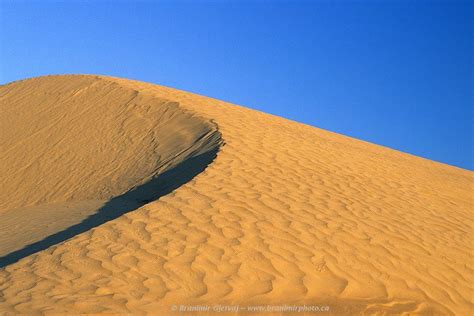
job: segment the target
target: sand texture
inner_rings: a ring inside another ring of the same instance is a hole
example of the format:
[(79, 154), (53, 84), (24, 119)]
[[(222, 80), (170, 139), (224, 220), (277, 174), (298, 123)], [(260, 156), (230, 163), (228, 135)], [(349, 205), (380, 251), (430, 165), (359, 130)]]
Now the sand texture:
[(145, 83), (103, 76), (66, 75), (41, 77), (11, 83), (0, 87), (0, 312), (23, 313), (39, 312), (64, 313), (146, 313), (169, 312), (172, 304), (307, 305), (330, 305), (332, 315), (383, 314), (472, 315), (473, 311), (472, 172), (428, 160), (246, 108), (190, 93)]

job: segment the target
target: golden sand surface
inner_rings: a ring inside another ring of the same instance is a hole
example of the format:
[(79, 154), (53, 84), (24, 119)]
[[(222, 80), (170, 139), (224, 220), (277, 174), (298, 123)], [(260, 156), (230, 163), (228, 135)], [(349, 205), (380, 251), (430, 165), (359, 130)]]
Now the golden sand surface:
[(329, 306), (330, 311), (321, 314), (350, 315), (383, 314), (473, 315), (473, 311), (472, 172), (425, 159), (214, 99), (156, 85), (104, 76), (66, 75), (41, 77), (14, 82), (0, 87), (0, 313), (173, 313), (175, 306), (212, 306), (240, 306), (242, 314), (250, 306)]

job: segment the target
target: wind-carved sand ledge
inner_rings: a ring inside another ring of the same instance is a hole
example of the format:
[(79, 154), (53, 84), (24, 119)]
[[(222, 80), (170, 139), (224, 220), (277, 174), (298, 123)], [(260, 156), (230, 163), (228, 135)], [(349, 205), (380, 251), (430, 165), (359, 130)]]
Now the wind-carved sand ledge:
[(41, 77), (0, 86), (0, 185), (0, 242), (3, 266), (0, 270), (0, 313), (146, 313), (171, 312), (171, 305), (329, 305), (332, 315), (399, 314), (471, 315), (473, 310), (472, 293), (473, 275), (472, 256), (472, 172), (428, 160), (263, 113), (187, 92), (140, 82), (103, 76), (69, 75)]
[[(178, 103), (150, 97), (135, 90), (124, 88), (115, 83), (96, 77), (82, 77), (66, 82), (60, 77), (51, 76), (46, 80), (41, 78), (12, 83), (2, 87), (2, 158), (0, 163), (2, 189), (0, 193), (0, 268), (17, 261), (22, 258), (47, 248), (138, 208), (171, 192), (204, 170), (215, 157), (221, 143), (221, 138), (216, 124), (196, 117), (180, 108)], [(128, 153), (122, 152), (126, 146)], [(36, 84), (36, 89), (29, 88)]]

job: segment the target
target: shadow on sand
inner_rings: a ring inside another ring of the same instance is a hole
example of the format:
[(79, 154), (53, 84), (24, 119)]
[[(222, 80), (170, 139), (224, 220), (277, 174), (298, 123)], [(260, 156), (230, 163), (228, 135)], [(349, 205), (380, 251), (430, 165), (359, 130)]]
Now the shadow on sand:
[(189, 181), (204, 170), (216, 157), (219, 147), (217, 146), (207, 152), (185, 160), (175, 167), (159, 175), (148, 182), (110, 200), (94, 214), (88, 217), (81, 222), (66, 229), (49, 236), (40, 241), (30, 244), (19, 250), (10, 253), (0, 258), (0, 269), (18, 261), (23, 258), (45, 249), (56, 244), (60, 243), (77, 235), (109, 221), (117, 218), (122, 215), (134, 210), (171, 192)]

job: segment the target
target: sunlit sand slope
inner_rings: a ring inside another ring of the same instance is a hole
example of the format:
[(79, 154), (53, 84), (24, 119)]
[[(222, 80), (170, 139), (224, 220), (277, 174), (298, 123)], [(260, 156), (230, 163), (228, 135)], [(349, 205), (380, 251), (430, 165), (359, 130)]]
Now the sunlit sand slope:
[[(0, 271), (0, 312), (69, 312), (82, 313), (115, 312), (128, 313), (170, 311), (173, 304), (200, 305), (230, 304), (249, 305), (329, 305), (333, 314), (473, 314), (472, 287), (474, 283), (472, 259), (472, 172), (438, 163), (213, 99), (159, 86), (109, 77), (83, 76), (50, 76), (17, 82), (1, 87), (1, 210), (11, 222), (18, 207), (26, 214), (31, 206), (75, 201), (112, 199), (160, 174), (162, 162), (174, 159), (181, 150), (197, 143), (195, 157), (210, 150), (219, 150), (214, 160), (193, 177), (136, 209), (4, 266)], [(160, 117), (169, 107), (184, 117), (180, 123), (187, 137), (178, 137), (180, 128), (159, 125)], [(10, 225), (3, 225), (8, 232), (10, 244), (21, 239)], [(136, 107), (124, 101), (135, 96), (141, 100)], [(66, 109), (54, 112), (64, 98), (69, 102)], [(75, 216), (73, 209), (60, 211), (61, 216)], [(43, 121), (61, 127), (59, 134)], [(98, 105), (103, 111), (87, 112)], [(176, 167), (187, 160), (175, 161)], [(103, 150), (103, 159), (95, 158)], [(150, 145), (152, 137), (158, 145)], [(67, 126), (77, 126), (69, 132)]]

